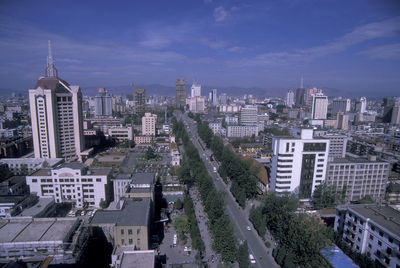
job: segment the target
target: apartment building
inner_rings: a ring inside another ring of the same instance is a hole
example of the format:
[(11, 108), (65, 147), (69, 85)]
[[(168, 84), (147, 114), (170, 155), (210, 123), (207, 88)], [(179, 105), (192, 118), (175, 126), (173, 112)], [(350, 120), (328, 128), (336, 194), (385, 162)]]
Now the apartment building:
[(279, 193), (290, 192), (298, 193), (300, 200), (306, 200), (310, 199), (316, 186), (322, 183), (325, 177), (327, 165), (330, 140), (319, 138), (313, 138), (313, 129), (301, 129), (295, 134), (299, 137), (290, 136), (276, 137), (272, 139), (273, 152), (271, 174), (271, 182), (270, 184), (271, 190)]
[(121, 141), (128, 140), (130, 141), (133, 140), (133, 128), (130, 126), (124, 127), (120, 126), (122, 127), (113, 127), (108, 129), (108, 135), (113, 138), (117, 139)]
[(26, 177), (26, 181), (30, 189), (30, 193), (35, 193), (40, 197), (49, 196), (53, 196), (56, 202), (56, 203), (67, 202), (73, 203), (76, 207), (81, 208), (87, 205), (91, 207), (100, 207), (100, 202), (104, 200), (107, 204), (110, 199), (110, 189), (111, 168), (88, 168), (80, 163), (74, 162), (72, 163), (66, 163), (54, 168), (47, 168), (39, 169), (29, 176)]
[(353, 249), (363, 254), (367, 254), (371, 259), (377, 261), (384, 267), (396, 268), (400, 267), (400, 212), (389, 206), (381, 206), (372, 204), (368, 205), (359, 205), (341, 206), (337, 207), (334, 228), (351, 247)]
[(229, 125), (231, 126), (227, 126), (227, 137), (249, 137), (254, 136), (252, 135), (258, 136), (258, 127), (257, 125), (251, 126), (237, 126)]
[(156, 132), (157, 115), (149, 113), (145, 113), (145, 114), (142, 118), (142, 135), (147, 136), (155, 136)]

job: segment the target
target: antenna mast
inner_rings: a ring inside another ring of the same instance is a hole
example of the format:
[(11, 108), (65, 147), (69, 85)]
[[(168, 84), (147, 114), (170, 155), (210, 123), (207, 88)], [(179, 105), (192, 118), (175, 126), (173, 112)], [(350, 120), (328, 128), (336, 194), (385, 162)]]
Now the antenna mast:
[(48, 51), (47, 62), (47, 66), (45, 70), (45, 73), (46, 77), (58, 77), (58, 70), (55, 68), (54, 63), (53, 56), (52, 58), (51, 42), (52, 41), (48, 40)]
[(299, 88), (304, 88), (303, 85), (303, 75), (301, 75), (301, 87)]

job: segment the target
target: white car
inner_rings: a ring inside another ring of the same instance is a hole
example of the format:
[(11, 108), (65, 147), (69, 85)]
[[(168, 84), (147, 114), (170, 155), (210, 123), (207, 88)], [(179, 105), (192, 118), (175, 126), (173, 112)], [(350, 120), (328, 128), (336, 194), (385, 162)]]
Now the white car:
[(255, 264), (256, 262), (256, 261), (253, 255), (251, 254), (249, 254), (249, 259), (252, 264)]
[(251, 230), (250, 226), (247, 226), (246, 228), (249, 232)]

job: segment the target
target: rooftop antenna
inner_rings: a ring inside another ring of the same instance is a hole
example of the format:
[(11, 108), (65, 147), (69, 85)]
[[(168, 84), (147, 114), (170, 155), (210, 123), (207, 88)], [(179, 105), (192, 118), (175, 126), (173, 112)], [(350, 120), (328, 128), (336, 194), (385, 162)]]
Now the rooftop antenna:
[(52, 41), (48, 40), (48, 51), (47, 62), (47, 66), (45, 70), (46, 77), (58, 77), (58, 70), (55, 68), (54, 63), (53, 56), (52, 58), (51, 42)]
[(304, 88), (303, 85), (303, 75), (301, 75), (301, 87), (299, 88)]

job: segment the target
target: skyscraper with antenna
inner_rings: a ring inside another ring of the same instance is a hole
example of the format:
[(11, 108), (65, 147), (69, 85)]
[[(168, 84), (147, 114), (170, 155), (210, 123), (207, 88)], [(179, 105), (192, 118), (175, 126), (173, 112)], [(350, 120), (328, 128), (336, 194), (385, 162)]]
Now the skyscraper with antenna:
[(82, 99), (82, 94), (79, 86), (71, 86), (65, 81), (58, 77), (58, 71), (55, 67), (51, 47), (51, 42), (48, 40), (48, 48), (47, 65), (45, 69), (45, 77), (40, 77), (34, 87), (29, 90), (29, 97), (32, 129), (34, 152), (36, 158), (54, 158), (77, 159), (81, 160), (81, 153), (84, 148), (83, 132)]

